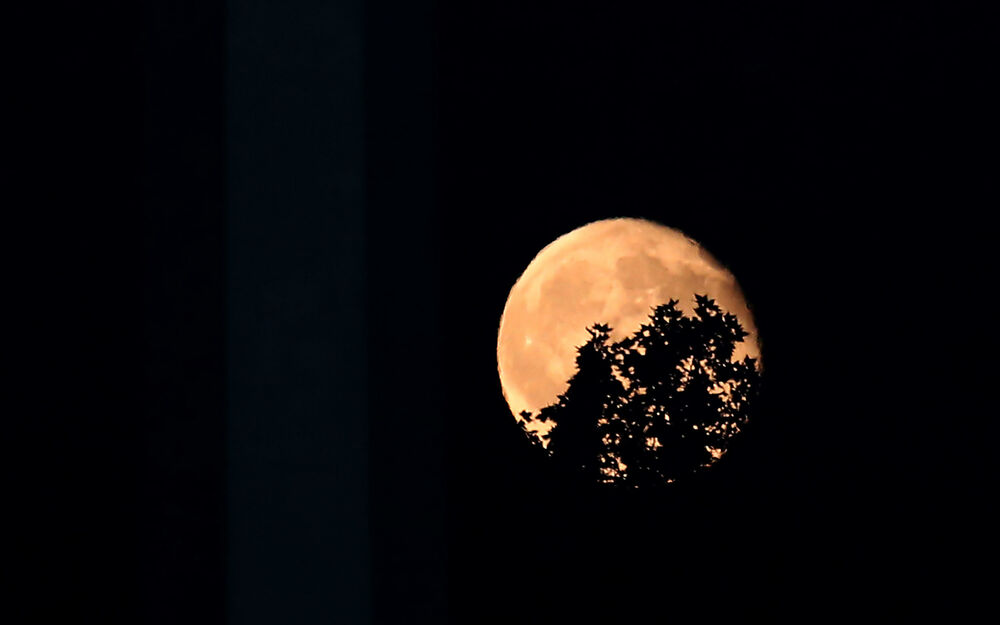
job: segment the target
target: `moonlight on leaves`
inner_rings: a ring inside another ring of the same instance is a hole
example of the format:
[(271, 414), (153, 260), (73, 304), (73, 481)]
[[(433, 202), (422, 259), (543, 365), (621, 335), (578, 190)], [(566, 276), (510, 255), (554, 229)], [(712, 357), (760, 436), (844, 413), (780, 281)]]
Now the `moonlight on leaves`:
[(531, 262), (511, 290), (501, 319), (497, 348), (498, 366), (504, 397), (532, 443), (563, 464), (601, 482), (638, 486), (663, 484), (712, 465), (725, 453), (729, 441), (747, 421), (760, 382), (760, 345), (754, 320), (734, 276), (694, 241), (677, 231), (646, 220), (621, 218), (598, 221), (569, 232), (545, 247)]

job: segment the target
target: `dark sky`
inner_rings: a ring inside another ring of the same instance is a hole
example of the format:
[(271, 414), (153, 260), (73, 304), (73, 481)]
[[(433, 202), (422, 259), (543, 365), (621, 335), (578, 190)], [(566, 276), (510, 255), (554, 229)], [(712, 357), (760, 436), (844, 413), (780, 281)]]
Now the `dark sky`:
[[(27, 562), (16, 578), (43, 598), (16, 609), (14, 622), (362, 623), (661, 622), (686, 615), (799, 623), (830, 615), (886, 621), (935, 614), (954, 621), (976, 605), (987, 585), (976, 564), (996, 552), (987, 498), (994, 488), (988, 394), (996, 342), (985, 302), (991, 273), (987, 157), (990, 153), (984, 19), (943, 5), (700, 3), (669, 8), (610, 3), (354, 1), (281, 7), (239, 2), (178, 2), (58, 11), (27, 20), (40, 31), (17, 72), (19, 117), (34, 134), (16, 153), (42, 176), (29, 184), (36, 201), (14, 214), (16, 284), (31, 305), (19, 322), (18, 369), (40, 385), (11, 383), (16, 398), (36, 407), (13, 418), (15, 446), (33, 451), (15, 464)], [(751, 431), (707, 478), (660, 495), (600, 493), (538, 478), (501, 396), (495, 358), (496, 329), (509, 287), (541, 246), (581, 224), (608, 216), (646, 216), (697, 238), (734, 272), (755, 310), (767, 361), (766, 392)]]
[[(474, 622), (489, 605), (512, 621), (527, 613), (569, 620), (627, 622), (696, 614), (792, 622), (831, 612), (886, 621), (932, 609), (956, 610), (975, 592), (965, 551), (976, 546), (984, 461), (975, 431), (986, 424), (974, 398), (984, 355), (967, 342), (961, 293), (976, 298), (987, 252), (975, 226), (985, 181), (978, 26), (967, 18), (911, 5), (892, 8), (687, 5), (661, 10), (604, 4), (470, 3), (445, 3), (440, 49), (441, 243), (446, 340), (450, 445), (449, 605), (460, 622)], [(647, 217), (681, 229), (704, 244), (734, 270), (756, 312), (767, 361), (767, 392), (752, 434), (707, 482), (665, 496), (601, 500), (535, 483), (521, 467), (493, 369), (496, 323), (510, 285), (538, 250), (558, 235), (593, 219), (622, 215)]]

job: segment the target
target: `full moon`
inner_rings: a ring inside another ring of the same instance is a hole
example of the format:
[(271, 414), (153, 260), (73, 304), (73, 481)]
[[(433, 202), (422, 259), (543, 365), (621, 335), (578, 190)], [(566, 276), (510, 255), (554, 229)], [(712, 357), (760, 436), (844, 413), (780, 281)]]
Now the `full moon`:
[[(557, 238), (535, 256), (511, 289), (500, 321), (497, 346), (498, 370), (505, 399), (517, 420), (522, 410), (536, 413), (563, 393), (575, 371), (576, 348), (588, 341), (587, 327), (599, 322), (612, 326), (611, 339), (617, 341), (635, 332), (648, 318), (652, 308), (675, 298), (686, 315), (694, 309), (694, 294), (707, 295), (726, 311), (735, 314), (748, 336), (738, 345), (733, 359), (760, 357), (760, 345), (754, 320), (735, 277), (695, 241), (679, 231), (641, 218), (613, 218), (590, 223)], [(533, 420), (526, 427), (545, 433), (546, 425)]]

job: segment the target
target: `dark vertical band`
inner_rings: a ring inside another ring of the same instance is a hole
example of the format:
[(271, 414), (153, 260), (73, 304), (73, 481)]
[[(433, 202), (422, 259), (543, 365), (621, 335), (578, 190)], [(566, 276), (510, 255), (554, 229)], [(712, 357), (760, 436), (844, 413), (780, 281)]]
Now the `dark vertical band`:
[(367, 623), (370, 619), (370, 555), (368, 531), (367, 351), (365, 341), (364, 136), (362, 1), (275, 3), (240, 0), (229, 2), (227, 42), (228, 182), (228, 534), (227, 603), (230, 624)]

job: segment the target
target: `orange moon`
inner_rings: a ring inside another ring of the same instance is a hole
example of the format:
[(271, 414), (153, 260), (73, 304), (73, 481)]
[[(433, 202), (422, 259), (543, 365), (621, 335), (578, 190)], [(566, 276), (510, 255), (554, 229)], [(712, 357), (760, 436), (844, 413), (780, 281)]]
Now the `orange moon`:
[[(754, 319), (734, 276), (694, 240), (676, 230), (641, 218), (615, 218), (589, 223), (554, 240), (535, 256), (511, 289), (500, 322), (497, 345), (498, 370), (505, 399), (516, 419), (523, 410), (534, 413), (555, 401), (575, 372), (576, 349), (590, 338), (585, 328), (600, 322), (612, 326), (611, 340), (619, 340), (633, 333), (647, 320), (652, 308), (675, 298), (686, 315), (693, 311), (695, 294), (707, 295), (728, 312), (735, 314), (749, 335), (738, 348), (733, 358), (760, 357), (760, 345)], [(550, 426), (533, 421), (527, 427), (544, 433)]]

